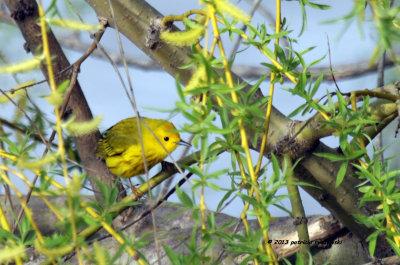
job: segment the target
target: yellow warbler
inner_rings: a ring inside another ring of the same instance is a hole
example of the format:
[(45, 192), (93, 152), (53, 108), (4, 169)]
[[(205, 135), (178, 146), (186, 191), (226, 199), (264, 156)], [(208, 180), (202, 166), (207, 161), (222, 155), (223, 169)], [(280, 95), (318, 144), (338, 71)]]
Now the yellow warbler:
[[(105, 160), (107, 166), (113, 175), (129, 178), (136, 175), (144, 173), (144, 164), (136, 117), (132, 117), (120, 121), (106, 131), (98, 143), (97, 155)], [(179, 134), (172, 130), (176, 130), (175, 126), (170, 122), (163, 120), (146, 118), (142, 118), (158, 139), (164, 145), (165, 150), (145, 125), (141, 121), (141, 132), (143, 141), (143, 145), (146, 162), (149, 169), (158, 163), (164, 160), (167, 156), (165, 149), (170, 153), (176, 149), (178, 145), (191, 145), (182, 141)]]

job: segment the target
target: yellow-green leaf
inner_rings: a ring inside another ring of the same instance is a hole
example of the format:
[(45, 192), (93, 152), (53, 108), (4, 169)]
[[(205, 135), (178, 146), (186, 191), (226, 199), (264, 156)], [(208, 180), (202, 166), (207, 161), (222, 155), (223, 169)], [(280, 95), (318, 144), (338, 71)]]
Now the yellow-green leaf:
[(100, 24), (95, 25), (83, 23), (78, 21), (72, 20), (68, 20), (52, 18), (48, 18), (46, 19), (48, 23), (53, 25), (68, 28), (73, 30), (84, 31), (92, 31), (101, 29), (103, 26)]
[(36, 249), (41, 253), (46, 256), (50, 258), (55, 258), (61, 256), (63, 256), (71, 252), (74, 248), (73, 244), (69, 244), (62, 246), (58, 247), (54, 247), (48, 248), (44, 246), (40, 243), (38, 239), (36, 239), (34, 243)]
[(27, 60), (22, 61), (14, 64), (10, 64), (5, 66), (1, 66), (0, 69), (0, 74), (5, 74), (3, 73), (11, 74), (27, 72), (40, 68), (40, 64), (44, 57), (43, 55), (41, 56), (36, 56)]
[(189, 91), (194, 89), (200, 86), (202, 81), (205, 81), (206, 79), (206, 69), (204, 65), (199, 65), (196, 71), (191, 77), (187, 85), (184, 90), (185, 95), (187, 95)]
[(171, 45), (182, 47), (185, 46), (190, 46), (196, 44), (202, 35), (204, 31), (204, 27), (200, 26), (199, 27), (195, 27), (189, 30), (185, 31), (172, 32), (168, 32), (166, 31), (162, 32), (160, 36), (163, 41)]
[(53, 162), (57, 160), (58, 154), (56, 153), (52, 153), (40, 159), (30, 161), (23, 158), (19, 158), (17, 163), (18, 167), (28, 169), (35, 170), (35, 169), (39, 170), (43, 168), (44, 166)]
[(101, 114), (95, 118), (89, 121), (85, 121), (79, 122), (75, 121), (75, 116), (71, 117), (69, 120), (62, 124), (63, 128), (68, 131), (71, 136), (80, 136), (88, 134), (93, 132), (97, 130), (102, 118)]
[(42, 190), (38, 191), (33, 190), (32, 193), (33, 196), (40, 196), (38, 195), (47, 196), (61, 196), (65, 195), (65, 189), (55, 189), (47, 188), (46, 190)]
[(33, 85), (35, 82), (32, 80), (30, 81), (18, 84), (17, 86), (5, 92), (6, 93), (8, 97), (5, 96), (6, 95), (1, 95), (0, 98), (0, 104), (5, 103), (9, 101), (8, 96), (10, 98), (14, 98), (21, 95), (21, 96), (26, 94), (25, 93), (24, 89), (20, 89), (21, 87), (25, 87)]
[(61, 92), (57, 90), (53, 91), (49, 95), (45, 96), (46, 100), (55, 107), (60, 107), (62, 105), (64, 97), (64, 94)]
[(347, 171), (348, 165), (347, 161), (345, 162), (343, 162), (340, 167), (337, 175), (336, 182), (336, 187), (338, 187), (342, 182), (344, 178)]
[(225, 14), (226, 14), (236, 20), (245, 23), (250, 23), (251, 19), (251, 17), (242, 10), (228, 1), (226, 0), (217, 0), (213, 3), (215, 3), (216, 8), (220, 13)]
[(68, 192), (72, 197), (76, 197), (78, 196), (80, 191), (82, 187), (82, 183), (83, 179), (82, 177), (78, 172), (74, 171), (72, 175), (72, 181), (71, 185), (68, 188)]
[(24, 258), (25, 256), (25, 248), (22, 244), (17, 246), (9, 247), (7, 246), (2, 248), (0, 251), (0, 264), (6, 264), (10, 263), (14, 261), (18, 258)]
[(106, 256), (105, 253), (104, 249), (95, 241), (93, 247), (94, 247), (94, 251), (95, 255), (94, 254), (97, 263), (95, 264), (100, 265), (104, 265), (108, 264), (107, 261), (108, 261)]

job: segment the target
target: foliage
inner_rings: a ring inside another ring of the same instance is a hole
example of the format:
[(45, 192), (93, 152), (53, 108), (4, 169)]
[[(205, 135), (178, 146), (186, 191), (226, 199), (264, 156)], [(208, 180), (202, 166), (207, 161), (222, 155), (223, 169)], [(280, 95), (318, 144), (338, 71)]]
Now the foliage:
[[(167, 28), (172, 22), (181, 21), (186, 29), (181, 31), (164, 30), (160, 36), (165, 45), (190, 47), (189, 62), (179, 68), (194, 71), (186, 85), (176, 76), (177, 93), (180, 99), (172, 113), (178, 113), (187, 121), (180, 131), (191, 134), (193, 147), (197, 151), (195, 161), (177, 165), (187, 171), (186, 179), (190, 184), (189, 192), (178, 185), (174, 187), (182, 211), (190, 212), (194, 225), (188, 240), (182, 240), (186, 250), (180, 253), (166, 243), (161, 246), (172, 264), (220, 264), (221, 258), (230, 256), (241, 264), (277, 264), (278, 260), (268, 235), (270, 224), (274, 219), (268, 211), (271, 206), (280, 206), (281, 199), (290, 198), (292, 209), (283, 209), (294, 218), (304, 218), (304, 211), (298, 191), (298, 186), (326, 189), (317, 173), (307, 169), (320, 185), (312, 185), (295, 174), (304, 159), (327, 160), (334, 169), (330, 180), (336, 188), (349, 188), (347, 182), (356, 183), (359, 195), (355, 212), (345, 212), (359, 220), (355, 225), (369, 228), (372, 232), (365, 238), (373, 257), (382, 237), (400, 257), (400, 192), (397, 184), (400, 171), (390, 167), (390, 158), (381, 158), (386, 148), (377, 149), (372, 139), (397, 115), (397, 96), (388, 95), (380, 91), (355, 90), (350, 93), (342, 93), (339, 88), (335, 92), (326, 94), (326, 102), (316, 97), (324, 81), (324, 74), (310, 71), (325, 58), (307, 62), (308, 53), (313, 47), (297, 52), (291, 45), (297, 41), (285, 19), (278, 20), (275, 32), (265, 25), (252, 25), (250, 16), (227, 0), (200, 1), (200, 10), (191, 10), (182, 15), (165, 16), (161, 24)], [(81, 167), (79, 158), (72, 143), (74, 138), (97, 132), (101, 116), (85, 122), (78, 121), (74, 115), (64, 121), (63, 105), (69, 98), (70, 84), (77, 80), (65, 80), (56, 86), (55, 74), (49, 77), (50, 93), (44, 96), (55, 115), (48, 114), (32, 100), (30, 94), (35, 88), (35, 82), (18, 83), (14, 88), (7, 90), (1, 89), (0, 103), (13, 102), (14, 118), (1, 117), (0, 175), (2, 183), (16, 195), (26, 215), (18, 222), (19, 235), (15, 234), (0, 204), (0, 242), (3, 247), (0, 251), (0, 262), (14, 262), (21, 265), (26, 258), (26, 249), (31, 246), (53, 263), (64, 263), (63, 258), (74, 251), (79, 263), (90, 262), (94, 264), (118, 264), (122, 255), (127, 254), (141, 265), (149, 262), (141, 250), (159, 235), (154, 231), (138, 235), (129, 235), (112, 226), (114, 218), (126, 208), (137, 204), (137, 200), (169, 176), (166, 172), (142, 183), (137, 193), (118, 201), (118, 185), (110, 186), (95, 180), (104, 202), (83, 200), (82, 188), (87, 185), (87, 175)], [(376, 61), (385, 51), (397, 65), (394, 44), (399, 40), (398, 7), (390, 5), (390, 1), (371, 1), (354, 1), (354, 10), (342, 19), (365, 22), (365, 8), (369, 8), (379, 37), (376, 53), (371, 61)], [(267, 72), (252, 85), (234, 76), (230, 69), (235, 59), (229, 60), (224, 47), (235, 36), (241, 37), (247, 50), (257, 50), (266, 59), (261, 64)], [(58, 232), (48, 235), (43, 235), (34, 219), (35, 214), (26, 203), (19, 188), (13, 182), (12, 177), (21, 179), (34, 196), (39, 197), (56, 217)], [(53, 0), (47, 11), (39, 10), (42, 33), (47, 34), (46, 24), (63, 27), (70, 31), (84, 31), (103, 30), (103, 25), (91, 25), (63, 18)], [(44, 37), (42, 55), (10, 64), (6, 62), (0, 68), (0, 74), (32, 73), (42, 65), (51, 74), (51, 56)], [(282, 118), (273, 107), (272, 98), (278, 83), (293, 96), (305, 101), (287, 117)], [(240, 219), (245, 231), (238, 231), (238, 222), (217, 223), (216, 217), (234, 198), (244, 203)], [(97, 241), (93, 242), (87, 239), (101, 227), (119, 243), (117, 251), (109, 251)], [(334, 136), (338, 139), (340, 152), (312, 152), (320, 139), (327, 136)], [(329, 6), (303, 0), (298, 2), (303, 19), (300, 35), (306, 29), (306, 10), (313, 9), (326, 10)], [(223, 193), (215, 213), (208, 210), (205, 189)], [(296, 264), (312, 264), (313, 257), (308, 246), (302, 245), (296, 255)], [(229, 167), (213, 171), (211, 166), (219, 163), (221, 153), (229, 153), (231, 160)], [(310, 112), (314, 114), (312, 118), (294, 125), (292, 132), (288, 133), (290, 118), (303, 116)], [(307, 225), (298, 225), (299, 240), (308, 240)], [(54, 205), (46, 196), (56, 197), (66, 195), (65, 205)], [(267, 79), (271, 91), (267, 97), (258, 89)], [(214, 181), (221, 178), (230, 181), (228, 188), (218, 186)], [(50, 127), (58, 137), (55, 144), (48, 140)], [(288, 188), (288, 196), (276, 194), (280, 188)], [(47, 151), (39, 156), (39, 142), (45, 145)], [(257, 221), (258, 229), (249, 225), (249, 216)], [(40, 179), (40, 183), (32, 182), (29, 177), (33, 175)], [(276, 14), (280, 16), (281, 6), (278, 0)], [(281, 45), (279, 39), (285, 39), (290, 46)], [(250, 149), (259, 152), (256, 161)], [(363, 212), (364, 207), (371, 211), (369, 215)], [(10, 129), (2, 129), (6, 121)], [(333, 196), (332, 190), (323, 190)], [(16, 220), (19, 212), (13, 212)]]

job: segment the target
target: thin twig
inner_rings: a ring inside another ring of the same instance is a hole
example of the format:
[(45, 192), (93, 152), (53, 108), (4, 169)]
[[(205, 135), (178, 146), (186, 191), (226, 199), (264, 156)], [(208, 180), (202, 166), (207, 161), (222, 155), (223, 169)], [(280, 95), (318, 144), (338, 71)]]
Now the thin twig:
[[(359, 77), (376, 71), (377, 65), (370, 66), (368, 61), (359, 61), (359, 62), (344, 64), (336, 66), (335, 77), (336, 81)], [(265, 67), (240, 64), (234, 64), (232, 67), (232, 71), (243, 78), (250, 79), (257, 79), (266, 74), (269, 74)], [(126, 61), (130, 68), (132, 67), (143, 70), (156, 71), (161, 71), (164, 69), (157, 63), (147, 57), (138, 57), (126, 56)], [(71, 35), (62, 39), (61, 43), (64, 48), (76, 51), (82, 51), (87, 49), (87, 45), (83, 44), (77, 40), (75, 36)], [(324, 73), (324, 81), (333, 81), (331, 72), (329, 66), (324, 66), (322, 67), (313, 67), (309, 68), (310, 72), (315, 74), (320, 73)], [(108, 51), (108, 55), (116, 65), (123, 65), (123, 60), (119, 54)], [(95, 57), (102, 59), (107, 59), (105, 55), (99, 51), (95, 51), (92, 55)], [(386, 58), (385, 63), (385, 68), (391, 67), (394, 65), (392, 60)], [(296, 69), (297, 71), (302, 72), (302, 69)]]
[[(170, 196), (175, 193), (176, 189), (176, 186), (175, 186), (171, 189), (164, 195), (153, 205), (147, 210), (141, 214), (138, 218), (128, 223), (121, 228), (121, 231), (125, 230), (135, 224), (142, 220), (148, 215), (154, 211), (157, 208), (164, 202), (167, 201)], [(189, 173), (184, 177), (177, 183), (178, 187), (181, 187), (192, 175), (192, 173)], [(105, 239), (111, 237), (111, 235), (107, 234), (88, 242), (88, 244), (90, 244), (96, 241), (100, 241)]]
[(330, 73), (333, 81), (338, 91), (341, 93), (340, 89), (336, 81), (335, 77), (333, 73), (332, 63), (331, 59), (330, 44), (328, 35), (326, 33), (327, 41), (328, 49), (329, 65)]
[[(13, 123), (9, 122), (9, 121), (2, 118), (0, 118), (0, 124), (2, 124), (10, 128), (23, 134), (28, 134), (29, 132), (27, 129), (20, 127)], [(36, 141), (41, 142), (42, 142), (40, 137), (36, 134), (29, 134), (29, 137)], [(52, 147), (57, 148), (58, 146), (58, 145), (49, 141), (48, 142)]]
[[(384, 51), (382, 57), (379, 59), (377, 69), (377, 87), (381, 87), (384, 86), (384, 71), (385, 59), (386, 51)], [(383, 138), (381, 131), (377, 136), (376, 139), (376, 146), (377, 150), (382, 150)], [(384, 159), (384, 154), (382, 151), (379, 155), (379, 157), (381, 164), (383, 163)]]
[[(174, 187), (167, 193), (161, 198), (152, 206), (147, 210), (141, 214), (138, 218), (131, 222), (125, 225), (121, 228), (121, 231), (126, 230), (126, 229), (142, 220), (147, 216), (150, 214), (152, 214), (154, 210), (160, 206), (164, 201), (167, 201), (170, 196), (174, 193), (175, 193), (176, 187)], [(87, 243), (89, 245), (93, 244), (95, 242), (99, 242), (103, 240), (111, 237), (113, 235), (107, 234), (100, 236), (97, 238), (92, 240), (88, 240)], [(181, 187), (192, 175), (192, 173), (190, 173), (187, 175), (178, 182), (178, 186)], [(70, 259), (76, 253), (75, 249), (73, 252), (69, 253), (67, 257), (64, 259), (66, 260)]]
[[(128, 83), (130, 90), (130, 94), (126, 91), (129, 100), (132, 105), (136, 117), (138, 134), (140, 141), (141, 151), (146, 180), (149, 186), (149, 169), (146, 160), (144, 149), (144, 145), (142, 135), (141, 127), (141, 123), (142, 119), (140, 117), (137, 107), (134, 94), (132, 83), (127, 65), (126, 60), (123, 60), (124, 67)], [(108, 0), (108, 5), (110, 10), (111, 16), (113, 20), (120, 52), (121, 58), (125, 58), (123, 46), (120, 37), (120, 33), (118, 28), (118, 24), (115, 17), (114, 11), (111, 0)], [(160, 249), (160, 245), (157, 236), (157, 226), (154, 213), (151, 210), (151, 214), (153, 223), (154, 238), (157, 258), (159, 265), (161, 265)], [(149, 188), (149, 195), (150, 201), (152, 198), (151, 191)]]
[[(239, 48), (242, 38), (241, 34), (240, 36), (239, 34), (238, 36), (231, 51), (231, 53), (228, 60), (230, 61), (233, 60), (233, 59)], [(253, 0), (253, 5), (249, 15), (251, 16), (249, 17), (253, 17), (255, 12), (260, 4), (262, 0)], [(248, 27), (244, 24), (241, 28), (242, 31), (245, 32), (247, 28)]]
[[(81, 65), (84, 61), (96, 48), (99, 42), (105, 31), (105, 26), (97, 32), (96, 37), (86, 53), (78, 59), (75, 63), (71, 65), (73, 70), (72, 72), (71, 81), (67, 90), (60, 112), (61, 117), (63, 116), (68, 105), (69, 100), (72, 93), (73, 88), (76, 83), (79, 70)], [(25, 199), (25, 203), (28, 204), (32, 193), (33, 188), (38, 178), (36, 174), (32, 182), (32, 187), (29, 189)], [(14, 224), (13, 231), (14, 232), (18, 226), (18, 224), (24, 212), (24, 208), (21, 209), (18, 215), (16, 223)], [(54, 129), (50, 136), (48, 143), (49, 145), (54, 140), (56, 133)], [(46, 148), (43, 153), (42, 158), (47, 154), (49, 150), (48, 145), (46, 145)], [(106, 22), (103, 20), (101, 20), (104, 26)], [(64, 72), (65, 70), (61, 71)]]
[[(127, 224), (120, 229), (123, 230), (124, 230), (138, 222), (143, 219), (147, 215), (152, 212), (158, 207), (165, 201), (167, 201), (170, 196), (175, 193), (176, 189), (176, 186), (175, 186), (170, 190), (159, 200), (149, 209), (143, 213), (140, 217), (133, 221)], [(192, 175), (192, 173), (188, 173), (185, 177), (180, 180), (177, 184), (180, 188)]]
[(8, 96), (6, 92), (4, 92), (1, 88), (0, 91), (15, 107), (16, 107), (22, 112), (25, 117), (33, 127), (36, 131), (41, 140), (46, 146), (48, 149), (49, 145), (49, 144), (44, 137), (40, 130), (37, 126), (25, 111), (25, 109), (24, 111), (20, 105), (15, 102), (12, 98)]

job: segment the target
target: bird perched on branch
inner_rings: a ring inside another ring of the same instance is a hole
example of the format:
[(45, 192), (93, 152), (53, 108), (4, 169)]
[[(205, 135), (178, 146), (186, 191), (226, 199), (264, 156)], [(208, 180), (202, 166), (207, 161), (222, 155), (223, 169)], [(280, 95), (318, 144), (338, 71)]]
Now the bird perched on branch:
[[(107, 166), (114, 175), (124, 178), (128, 178), (145, 173), (141, 142), (139, 135), (136, 117), (132, 117), (120, 121), (106, 131), (102, 136), (98, 143), (97, 155), (105, 160)], [(172, 123), (165, 120), (146, 118), (142, 117), (143, 121), (147, 124), (150, 130), (140, 120), (141, 128), (141, 134), (143, 142), (143, 146), (145, 159), (148, 169), (165, 159), (169, 153), (173, 152), (179, 145), (185, 145), (190, 146), (190, 144), (182, 140), (177, 132), (175, 127)]]

